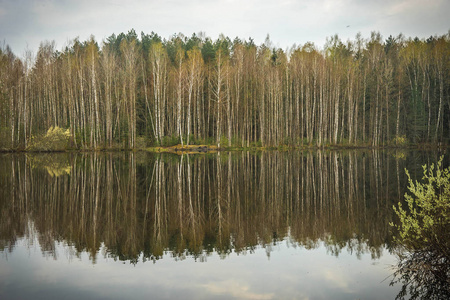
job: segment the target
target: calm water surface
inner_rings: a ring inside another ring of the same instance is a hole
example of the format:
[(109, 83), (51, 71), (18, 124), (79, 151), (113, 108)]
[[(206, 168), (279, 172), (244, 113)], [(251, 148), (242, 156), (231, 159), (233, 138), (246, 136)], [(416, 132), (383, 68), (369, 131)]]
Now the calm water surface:
[(421, 165), (436, 162), (442, 153), (397, 151), (321, 151), (317, 152), (270, 152), (256, 153), (242, 152), (199, 155), (160, 155), (141, 153), (0, 155), (0, 299), (80, 299), (170, 299), (174, 298), (189, 299), (394, 299), (400, 288), (388, 286), (396, 259), (392, 251), (392, 235), (389, 223), (395, 217), (391, 206), (401, 200), (408, 182), (403, 169), (408, 168), (413, 178), (421, 178)]

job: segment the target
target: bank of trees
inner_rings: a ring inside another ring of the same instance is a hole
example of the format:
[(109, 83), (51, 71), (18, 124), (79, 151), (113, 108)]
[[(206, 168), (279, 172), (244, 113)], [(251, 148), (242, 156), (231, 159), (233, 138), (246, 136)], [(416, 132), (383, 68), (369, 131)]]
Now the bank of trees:
[(152, 145), (206, 143), (224, 146), (336, 145), (340, 144), (378, 146), (407, 142), (418, 143), (448, 143), (450, 135), (450, 35), (436, 36), (424, 40), (390, 36), (384, 41), (378, 32), (365, 39), (358, 34), (354, 40), (343, 42), (336, 36), (330, 37), (322, 50), (310, 43), (284, 51), (272, 46), (268, 38), (260, 47), (252, 41), (231, 40), (223, 35), (215, 41), (201, 35), (193, 35), (189, 38), (179, 34), (166, 40), (154, 33), (137, 35), (133, 29), (126, 34), (112, 35), (100, 44), (92, 37), (86, 41), (74, 40), (61, 51), (56, 50), (53, 42), (43, 42), (35, 55), (28, 51), (20, 58), (14, 55), (8, 47), (0, 48), (0, 146), (4, 149), (22, 149), (27, 147), (31, 137), (44, 133), (52, 126), (69, 129), (72, 136), (70, 147), (84, 149), (115, 148), (134, 148)]

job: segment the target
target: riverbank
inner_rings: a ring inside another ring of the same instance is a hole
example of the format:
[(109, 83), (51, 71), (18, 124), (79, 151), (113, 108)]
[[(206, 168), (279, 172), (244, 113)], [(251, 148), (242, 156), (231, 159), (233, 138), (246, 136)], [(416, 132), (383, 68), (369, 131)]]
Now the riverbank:
[(28, 153), (49, 153), (72, 152), (146, 152), (159, 153), (188, 154), (215, 153), (222, 151), (302, 151), (307, 150), (311, 151), (316, 150), (384, 150), (382, 149), (391, 150), (399, 149), (404, 150), (445, 150), (449, 148), (449, 145), (445, 144), (426, 144), (392, 145), (373, 146), (364, 144), (356, 145), (324, 145), (320, 146), (314, 145), (288, 146), (290, 145), (272, 146), (251, 146), (247, 147), (233, 146), (218, 147), (217, 145), (185, 145), (177, 144), (179, 145), (167, 146), (161, 146), (143, 147), (131, 149), (116, 147), (108, 148), (104, 147), (94, 149), (90, 148), (84, 149), (73, 149), (69, 148), (65, 149), (47, 149), (43, 150), (29, 149), (0, 149), (0, 153), (19, 153), (23, 152)]

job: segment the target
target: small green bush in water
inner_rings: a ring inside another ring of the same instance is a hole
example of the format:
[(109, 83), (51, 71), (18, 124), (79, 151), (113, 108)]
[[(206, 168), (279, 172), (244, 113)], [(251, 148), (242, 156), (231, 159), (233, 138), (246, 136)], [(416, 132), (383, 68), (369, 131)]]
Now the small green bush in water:
[(408, 248), (413, 249), (422, 248), (423, 244), (434, 243), (441, 246), (447, 246), (443, 250), (450, 251), (450, 240), (442, 240), (443, 230), (449, 229), (450, 213), (450, 173), (448, 168), (442, 170), (442, 157), (438, 162), (435, 175), (435, 166), (433, 163), (427, 171), (427, 165), (423, 166), (423, 183), (413, 181), (407, 170), (406, 172), (409, 179), (409, 190), (411, 194), (405, 194), (405, 200), (409, 210), (405, 210), (399, 201), (398, 207), (394, 206), (394, 210), (400, 220), (399, 224), (394, 226), (399, 230), (399, 235), (396, 239)]
[(69, 129), (64, 129), (57, 126), (53, 127), (53, 126), (48, 129), (45, 135), (37, 137), (33, 137), (29, 143), (27, 150), (36, 151), (60, 151), (67, 150), (69, 145), (69, 141), (71, 137)]
[(442, 169), (442, 157), (437, 164), (436, 169), (433, 163), (427, 170), (427, 166), (423, 166), (423, 182), (413, 181), (407, 171), (410, 194), (404, 194), (408, 209), (404, 209), (401, 203), (393, 208), (399, 219), (399, 224), (390, 224), (398, 230), (398, 236), (394, 238), (397, 248), (399, 261), (391, 285), (400, 282), (404, 285), (395, 299), (406, 299), (409, 292), (409, 299), (450, 299), (450, 168)]

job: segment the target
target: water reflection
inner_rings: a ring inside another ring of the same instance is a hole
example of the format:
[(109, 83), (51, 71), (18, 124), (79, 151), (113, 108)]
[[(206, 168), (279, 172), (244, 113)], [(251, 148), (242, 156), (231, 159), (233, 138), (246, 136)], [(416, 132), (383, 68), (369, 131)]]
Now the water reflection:
[[(441, 252), (428, 249), (419, 250), (412, 252), (405, 249), (399, 249), (399, 259), (395, 273), (395, 277), (390, 284), (401, 283), (402, 287), (396, 299), (450, 299), (450, 266), (448, 262), (448, 256)], [(446, 237), (443, 233), (442, 238), (448, 238), (448, 233)]]
[[(389, 291), (388, 281), (381, 283), (391, 272), (387, 266), (393, 263), (390, 222), (394, 219), (392, 205), (402, 199), (408, 182), (403, 169), (408, 168), (413, 178), (421, 177), (423, 164), (437, 161), (440, 153), (387, 151), (319, 151), (315, 152), (243, 152), (202, 155), (159, 155), (144, 153), (67, 153), (40, 155), (0, 155), (0, 251), (6, 259), (0, 260), (0, 298), (29, 298), (35, 295), (35, 285), (53, 290), (50, 294), (42, 293), (43, 297), (56, 297), (55, 289), (71, 291), (72, 298), (129, 298), (131, 293), (137, 298), (150, 292), (153, 298), (208, 298), (220, 296), (224, 298), (313, 298), (317, 299), (380, 298), (394, 298), (396, 292)], [(33, 246), (48, 261), (42, 262), (33, 253)], [(122, 263), (131, 264), (133, 269), (120, 268)], [(92, 269), (79, 265), (79, 261), (88, 263)], [(159, 262), (155, 264), (142, 264), (146, 261)], [(72, 265), (67, 266), (66, 257)]]
[(373, 151), (319, 152), (224, 153), (200, 156), (157, 155), (141, 153), (76, 154), (28, 155), (2, 155), (1, 196), (0, 249), (13, 249), (17, 239), (23, 237), (33, 240), (36, 235), (43, 252), (50, 256), (54, 255), (55, 243), (62, 241), (73, 247), (75, 256), (86, 250), (95, 264), (102, 242), (109, 257), (134, 262), (160, 259), (167, 250), (177, 259), (184, 259), (188, 256), (203, 260), (214, 251), (224, 258), (233, 251), (239, 253), (251, 252), (257, 246), (267, 246), (288, 237), (291, 243), (309, 249), (316, 248), (321, 240), (330, 254), (339, 255), (344, 248), (357, 255), (369, 253), (375, 258), (379, 257), (382, 248), (391, 244), (388, 222), (392, 220), (392, 203), (400, 199), (406, 185), (403, 168), (416, 169), (406, 164), (422, 157), (403, 160), (394, 153)]

